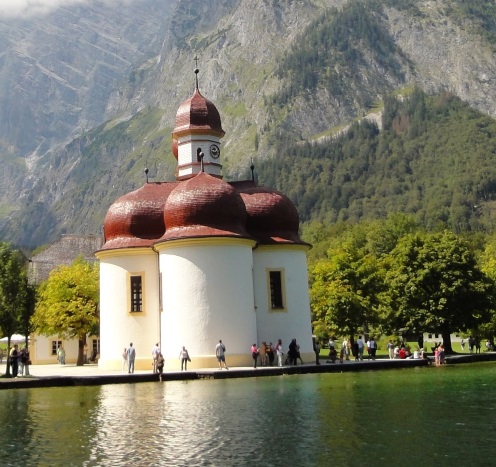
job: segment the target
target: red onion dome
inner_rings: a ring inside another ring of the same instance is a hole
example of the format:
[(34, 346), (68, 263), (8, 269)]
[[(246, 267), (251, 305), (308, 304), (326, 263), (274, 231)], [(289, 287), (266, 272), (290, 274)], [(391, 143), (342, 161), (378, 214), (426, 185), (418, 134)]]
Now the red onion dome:
[(165, 183), (147, 183), (139, 189), (122, 196), (113, 203), (107, 212), (104, 224), (104, 231), (105, 243), (102, 250), (132, 247), (150, 246), (165, 233), (165, 228), (163, 212), (166, 199), (177, 184), (177, 182), (169, 182)]
[(182, 134), (190, 132), (204, 133), (206, 132), (215, 134), (220, 137), (224, 136), (225, 132), (222, 128), (220, 115), (214, 104), (202, 96), (197, 88), (195, 90), (193, 96), (185, 101), (180, 105), (176, 114), (175, 127), (172, 134), (175, 139)]
[(250, 186), (245, 185), (238, 188), (245, 205), (248, 216), (246, 226), (248, 233), (260, 244), (288, 243), (301, 244), (307, 244), (299, 238), (299, 218), (297, 210), (291, 200), (280, 192), (263, 187), (254, 185)]
[(200, 172), (195, 177), (181, 182), (170, 194), (165, 205), (164, 214), (166, 232), (161, 240), (170, 240), (183, 238), (223, 236), (249, 238), (245, 229), (246, 213), (245, 206), (238, 192), (229, 184), (204, 172)]

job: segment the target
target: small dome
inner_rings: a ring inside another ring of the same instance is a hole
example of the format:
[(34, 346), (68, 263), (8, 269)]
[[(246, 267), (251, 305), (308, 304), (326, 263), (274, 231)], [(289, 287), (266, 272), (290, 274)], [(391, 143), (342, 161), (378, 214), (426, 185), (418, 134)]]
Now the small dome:
[(299, 217), (296, 209), (293, 203), (284, 195), (280, 192), (263, 187), (254, 185), (250, 186), (239, 187), (238, 189), (245, 204), (248, 216), (246, 224), (246, 228), (249, 234), (260, 244), (288, 243), (305, 244), (299, 237)]
[(220, 137), (224, 136), (225, 132), (222, 128), (221, 123), (220, 115), (214, 104), (202, 96), (197, 88), (196, 88), (192, 97), (183, 102), (176, 113), (175, 126), (173, 133), (173, 138), (177, 138), (180, 134), (187, 132), (199, 132), (203, 133), (207, 132), (216, 134)]
[(101, 250), (131, 247), (150, 246), (165, 233), (165, 227), (163, 213), (165, 202), (170, 193), (176, 185), (176, 181), (166, 183), (147, 183), (139, 189), (122, 196), (113, 203), (107, 212), (104, 224), (104, 233), (105, 243)]
[(169, 240), (183, 238), (215, 236), (224, 236), (250, 238), (245, 229), (246, 213), (245, 206), (238, 192), (230, 184), (203, 172), (188, 180), (181, 182), (170, 194), (165, 205), (164, 214), (166, 232), (161, 240)]

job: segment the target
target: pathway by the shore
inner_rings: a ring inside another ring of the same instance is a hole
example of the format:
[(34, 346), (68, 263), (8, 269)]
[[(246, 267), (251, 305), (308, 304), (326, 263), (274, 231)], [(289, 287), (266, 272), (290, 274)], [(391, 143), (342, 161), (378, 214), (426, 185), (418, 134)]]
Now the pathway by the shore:
[[(226, 370), (220, 370), (216, 368), (207, 368), (188, 371), (165, 371), (162, 376), (162, 381), (239, 378), (286, 375), (291, 374), (334, 373), (408, 368), (426, 366), (432, 361), (409, 359), (376, 359), (359, 362), (351, 361), (328, 363), (322, 360), (320, 366), (313, 363), (294, 366), (272, 367), (237, 367)], [(51, 365), (30, 365), (30, 376), (13, 378), (0, 377), (0, 389), (90, 385), (117, 384), (159, 381), (159, 375), (145, 370), (137, 370), (132, 375), (125, 372), (100, 369), (95, 363), (82, 366), (53, 364)], [(485, 352), (480, 354), (460, 354), (446, 357), (448, 364), (484, 361), (496, 361), (496, 352)]]

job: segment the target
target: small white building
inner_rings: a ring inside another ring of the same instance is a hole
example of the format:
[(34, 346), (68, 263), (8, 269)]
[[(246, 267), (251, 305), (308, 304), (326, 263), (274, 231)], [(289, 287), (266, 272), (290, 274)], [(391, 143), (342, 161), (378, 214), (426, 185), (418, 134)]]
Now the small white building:
[(154, 344), (159, 342), (169, 370), (179, 368), (179, 352), (184, 344), (192, 359), (190, 368), (216, 367), (215, 346), (221, 338), (226, 346), (227, 366), (248, 366), (253, 364), (250, 347), (254, 343), (283, 341), (285, 353), (292, 338), (297, 338), (303, 360), (314, 361), (308, 289), (307, 251), (310, 246), (300, 239), (298, 214), (292, 202), (279, 192), (259, 186), (254, 180), (227, 182), (221, 176), (221, 139), (224, 135), (218, 109), (200, 94), (197, 79), (193, 96), (181, 104), (177, 112), (173, 134), (173, 152), (178, 162), (175, 182), (149, 183), (117, 199), (107, 212), (104, 224), (104, 246), (95, 254), (100, 261), (100, 368), (121, 369), (123, 351), (131, 341), (136, 349), (136, 369), (151, 369), (151, 351)]
[[(102, 237), (95, 235), (64, 234), (56, 241), (52, 243), (44, 250), (29, 259), (28, 275), (30, 283), (37, 284), (47, 280), (51, 271), (62, 265), (70, 266), (78, 256), (82, 256), (87, 262), (95, 262), (95, 251), (102, 247)], [(57, 363), (57, 349), (61, 345), (66, 352), (66, 363), (72, 364), (77, 362), (79, 347), (78, 339), (66, 339), (56, 335), (50, 336), (45, 336), (34, 333), (30, 337), (30, 357), (33, 364), (52, 364)], [(98, 336), (87, 336), (87, 358), (94, 351), (99, 353), (99, 341)]]

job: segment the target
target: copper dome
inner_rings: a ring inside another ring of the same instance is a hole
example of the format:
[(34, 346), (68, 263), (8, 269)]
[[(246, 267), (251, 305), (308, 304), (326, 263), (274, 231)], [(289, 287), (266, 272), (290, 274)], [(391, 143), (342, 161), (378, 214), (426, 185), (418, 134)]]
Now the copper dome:
[(101, 250), (131, 247), (150, 246), (165, 233), (165, 227), (163, 214), (165, 201), (178, 182), (169, 182), (167, 183), (148, 183), (134, 191), (122, 196), (113, 203), (107, 212), (104, 224), (104, 231), (105, 243)]
[(225, 236), (249, 238), (245, 229), (246, 217), (246, 210), (242, 199), (238, 192), (229, 184), (204, 172), (201, 172), (194, 177), (179, 184), (170, 194), (165, 204), (164, 213), (166, 232), (161, 240), (167, 240), (196, 237), (219, 236)]
[(217, 109), (213, 103), (202, 96), (197, 87), (192, 97), (183, 102), (179, 107), (176, 114), (175, 127), (172, 134), (173, 138), (177, 138), (181, 134), (187, 132), (199, 132), (204, 133), (206, 132), (213, 133), (220, 137), (224, 136), (225, 132), (222, 128), (220, 115)]
[(305, 244), (299, 237), (299, 217), (296, 209), (293, 203), (284, 195), (280, 192), (263, 187), (254, 185), (250, 186), (246, 185), (238, 188), (246, 208), (248, 216), (246, 224), (246, 228), (249, 234), (260, 244), (288, 243)]

